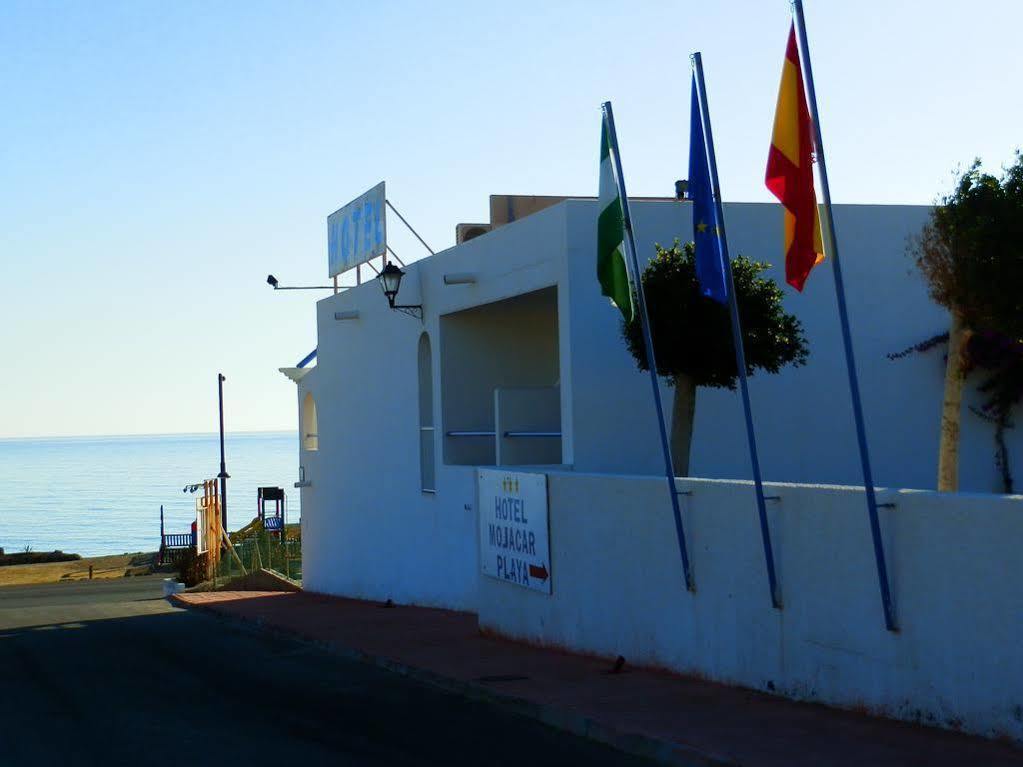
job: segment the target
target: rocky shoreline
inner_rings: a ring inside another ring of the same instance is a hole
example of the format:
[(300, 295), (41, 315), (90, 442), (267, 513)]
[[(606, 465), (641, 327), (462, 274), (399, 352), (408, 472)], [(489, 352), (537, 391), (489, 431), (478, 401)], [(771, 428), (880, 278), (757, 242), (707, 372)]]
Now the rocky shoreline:
[(67, 553), (57, 550), (50, 552), (44, 552), (26, 551), (7, 554), (0, 547), (0, 567), (8, 566), (73, 561), (82, 560), (80, 555)]

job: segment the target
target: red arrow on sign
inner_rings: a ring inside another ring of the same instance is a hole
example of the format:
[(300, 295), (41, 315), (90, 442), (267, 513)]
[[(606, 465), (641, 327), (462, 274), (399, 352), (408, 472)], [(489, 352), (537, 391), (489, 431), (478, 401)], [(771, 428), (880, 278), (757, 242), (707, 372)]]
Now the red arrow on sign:
[(544, 563), (540, 567), (530, 564), (528, 567), (529, 576), (537, 579), (541, 581), (546, 581), (549, 575)]

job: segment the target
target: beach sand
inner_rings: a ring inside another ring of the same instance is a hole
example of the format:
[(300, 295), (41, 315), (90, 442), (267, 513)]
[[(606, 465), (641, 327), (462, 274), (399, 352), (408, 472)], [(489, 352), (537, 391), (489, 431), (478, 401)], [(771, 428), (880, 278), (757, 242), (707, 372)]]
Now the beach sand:
[(73, 561), (4, 566), (0, 568), (0, 586), (23, 585), (89, 579), (89, 566), (93, 566), (93, 579), (117, 578), (151, 572), (151, 567), (155, 560), (155, 553), (127, 553), (123, 554), (86, 558)]

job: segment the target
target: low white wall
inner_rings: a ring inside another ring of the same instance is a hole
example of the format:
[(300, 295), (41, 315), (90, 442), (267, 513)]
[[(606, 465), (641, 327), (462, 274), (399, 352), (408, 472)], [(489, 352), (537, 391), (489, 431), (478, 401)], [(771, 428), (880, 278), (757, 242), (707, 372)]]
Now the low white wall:
[(1023, 741), (1023, 582), (1019, 568), (1023, 542), (1023, 499), (1019, 497), (903, 491), (882, 491), (882, 499), (896, 505), (880, 512), (900, 633), (889, 633), (884, 626), (863, 491), (850, 487), (768, 484), (770, 519), (784, 610), (771, 608), (752, 485), (737, 481), (681, 480), (686, 528), (697, 589), (692, 595), (685, 590), (665, 480), (656, 478), (568, 473), (549, 473), (552, 597), (481, 576), (478, 603), (481, 628), (529, 641), (611, 656), (621, 654), (634, 664), (657, 666), (784, 695)]

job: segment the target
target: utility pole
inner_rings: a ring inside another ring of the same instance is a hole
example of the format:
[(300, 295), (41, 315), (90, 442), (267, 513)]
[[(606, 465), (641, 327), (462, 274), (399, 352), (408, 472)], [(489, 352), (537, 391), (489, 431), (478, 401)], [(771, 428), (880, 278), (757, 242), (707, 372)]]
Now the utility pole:
[(227, 528), (227, 480), (230, 475), (226, 472), (225, 455), (224, 429), (223, 383), (226, 379), (222, 373), (218, 373), (219, 428), (220, 442), (220, 471), (218, 475), (220, 481), (221, 497), (221, 515), (222, 529), (226, 534)]

